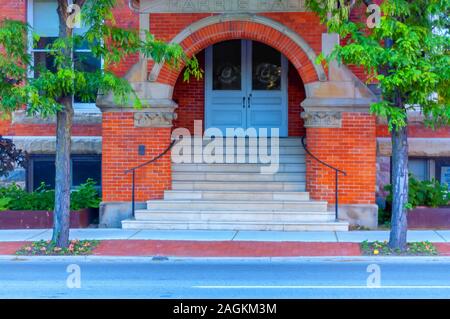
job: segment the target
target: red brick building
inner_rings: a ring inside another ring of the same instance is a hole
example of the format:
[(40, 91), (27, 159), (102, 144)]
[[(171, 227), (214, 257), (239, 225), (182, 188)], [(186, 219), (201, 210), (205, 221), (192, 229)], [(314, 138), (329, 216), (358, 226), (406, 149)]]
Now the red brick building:
[[(144, 109), (137, 110), (128, 105), (117, 105), (107, 96), (89, 104), (75, 103), (76, 114), (73, 135), (72, 179), (74, 187), (89, 177), (96, 178), (101, 185), (103, 202), (99, 222), (105, 227), (120, 227), (122, 221), (131, 218), (131, 175), (123, 172), (161, 154), (171, 142), (174, 128), (186, 128), (193, 132), (195, 121), (202, 121), (204, 130), (210, 128), (278, 128), (280, 133), (282, 171), (269, 178), (254, 172), (255, 167), (247, 163), (232, 166), (182, 165), (172, 163), (170, 152), (154, 163), (136, 171), (136, 198), (139, 209), (149, 199), (147, 210), (137, 210), (135, 220), (124, 221), (123, 226), (131, 228), (173, 229), (263, 229), (294, 230), (347, 229), (347, 223), (335, 221), (333, 209), (335, 201), (335, 172), (304, 153), (299, 137), (306, 136), (308, 150), (322, 161), (347, 172), (339, 177), (339, 220), (372, 227), (376, 227), (378, 206), (384, 195), (381, 188), (390, 181), (390, 141), (386, 123), (369, 114), (369, 105), (377, 99), (360, 68), (332, 63), (327, 68), (314, 62), (321, 52), (328, 53), (339, 40), (338, 36), (329, 33), (314, 14), (305, 10), (302, 1), (260, 1), (144, 0), (130, 2), (122, 0), (114, 12), (119, 26), (148, 30), (158, 38), (180, 44), (188, 54), (198, 58), (205, 73), (202, 80), (182, 81), (181, 71), (133, 56), (114, 68), (117, 73), (128, 78), (144, 103)], [(0, 135), (12, 137), (16, 144), (31, 154), (30, 166), (24, 171), (17, 170), (6, 182), (17, 181), (31, 190), (43, 180), (51, 183), (55, 140), (55, 119), (26, 118), (23, 111), (16, 111), (11, 120), (0, 122)], [(445, 173), (450, 165), (450, 128), (434, 131), (424, 128), (420, 114), (411, 114), (410, 142), (411, 170), (421, 179), (437, 178), (447, 182)], [(11, 18), (29, 22), (43, 39), (56, 37), (55, 0), (0, 0), (0, 18)], [(44, 48), (30, 48), (37, 63), (48, 63)], [(101, 62), (88, 58), (87, 68), (101, 68)], [(353, 12), (355, 17), (362, 16), (362, 12)], [(90, 54), (81, 50), (75, 54)]]

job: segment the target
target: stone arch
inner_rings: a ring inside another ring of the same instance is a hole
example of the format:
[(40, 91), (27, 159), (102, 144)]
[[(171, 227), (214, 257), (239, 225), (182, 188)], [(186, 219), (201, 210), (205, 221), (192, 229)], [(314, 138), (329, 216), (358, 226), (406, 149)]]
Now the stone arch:
[[(320, 81), (326, 81), (327, 77), (322, 65), (315, 64), (316, 56), (314, 51), (301, 36), (282, 24), (269, 18), (250, 14), (241, 14), (239, 15), (220, 15), (208, 17), (198, 21), (192, 24), (177, 35), (171, 42), (180, 44), (188, 55), (191, 56), (199, 52), (209, 46), (219, 42), (234, 39), (246, 39), (258, 41), (273, 47), (285, 55), (294, 66), (305, 84)], [(156, 64), (153, 68), (150, 74), (149, 80), (174, 86), (181, 70), (175, 70), (167, 65)]]

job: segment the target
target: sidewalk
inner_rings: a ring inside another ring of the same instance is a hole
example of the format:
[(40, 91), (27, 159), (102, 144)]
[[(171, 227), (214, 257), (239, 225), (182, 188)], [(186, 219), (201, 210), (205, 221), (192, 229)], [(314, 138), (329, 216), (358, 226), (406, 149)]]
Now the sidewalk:
[[(383, 241), (389, 239), (389, 231), (360, 231), (338, 232), (289, 232), (267, 231), (208, 231), (186, 230), (163, 230), (159, 231), (141, 230), (105, 229), (91, 229), (71, 229), (70, 235), (71, 239), (112, 240), (159, 240), (164, 241), (168, 240), (173, 241), (210, 241), (217, 242), (225, 241), (278, 242), (328, 242), (332, 243), (347, 242), (359, 243), (365, 240), (372, 241)], [(42, 230), (0, 230), (0, 242), (8, 242), (46, 240), (51, 239), (52, 229), (44, 229)], [(423, 241), (429, 241), (435, 243), (450, 243), (450, 230), (410, 230), (408, 233), (408, 241), (412, 242)]]
[[(71, 239), (85, 240), (83, 239), (101, 240), (100, 245), (94, 250), (93, 255), (100, 256), (165, 256), (188, 257), (288, 257), (311, 256), (361, 256), (359, 243), (365, 240), (372, 241), (383, 241), (389, 239), (389, 231), (316, 232), (284, 232), (262, 231), (181, 231), (177, 230), (161, 231), (109, 229), (72, 229), (71, 234)], [(12, 255), (28, 241), (47, 240), (51, 238), (52, 230), (0, 230), (0, 255)], [(429, 231), (408, 231), (408, 242), (429, 241), (435, 244), (441, 256), (450, 256), (450, 230), (433, 230)]]

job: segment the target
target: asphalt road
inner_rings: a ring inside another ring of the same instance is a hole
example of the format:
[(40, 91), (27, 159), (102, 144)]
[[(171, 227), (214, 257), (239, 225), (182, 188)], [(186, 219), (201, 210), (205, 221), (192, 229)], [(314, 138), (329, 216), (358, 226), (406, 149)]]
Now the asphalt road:
[(20, 259), (0, 259), (0, 298), (248, 298), (427, 298), (450, 298), (450, 259), (404, 259), (384, 260), (342, 258), (338, 259), (306, 259), (208, 260), (194, 260), (178, 259), (162, 260), (140, 259), (89, 259), (39, 260), (18, 258)]

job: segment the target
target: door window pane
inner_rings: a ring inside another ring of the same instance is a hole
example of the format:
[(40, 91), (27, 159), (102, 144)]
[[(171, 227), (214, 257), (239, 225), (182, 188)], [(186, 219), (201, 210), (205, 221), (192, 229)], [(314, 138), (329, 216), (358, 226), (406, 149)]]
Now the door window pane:
[(273, 48), (258, 42), (253, 42), (252, 57), (252, 86), (253, 90), (281, 90), (281, 76), (282, 72), (281, 59), (281, 53)]
[(234, 40), (220, 43), (213, 46), (213, 90), (241, 90), (241, 71), (242, 67), (241, 54), (241, 40)]

